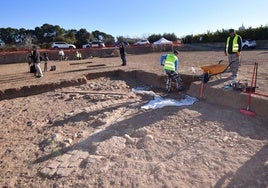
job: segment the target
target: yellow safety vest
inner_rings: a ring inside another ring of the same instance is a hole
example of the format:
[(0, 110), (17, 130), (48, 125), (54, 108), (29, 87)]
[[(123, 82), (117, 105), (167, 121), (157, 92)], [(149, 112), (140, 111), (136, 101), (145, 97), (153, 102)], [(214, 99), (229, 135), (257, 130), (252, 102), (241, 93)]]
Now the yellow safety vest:
[(175, 56), (177, 55), (171, 54), (167, 54), (166, 59), (164, 65), (164, 69), (166, 70), (175, 71), (175, 62), (179, 59)]
[[(238, 52), (239, 48), (238, 39), (239, 35), (236, 34), (234, 37), (233, 42), (232, 48), (232, 52)], [(226, 52), (228, 52), (229, 43), (230, 39), (230, 35), (227, 39), (226, 46)]]

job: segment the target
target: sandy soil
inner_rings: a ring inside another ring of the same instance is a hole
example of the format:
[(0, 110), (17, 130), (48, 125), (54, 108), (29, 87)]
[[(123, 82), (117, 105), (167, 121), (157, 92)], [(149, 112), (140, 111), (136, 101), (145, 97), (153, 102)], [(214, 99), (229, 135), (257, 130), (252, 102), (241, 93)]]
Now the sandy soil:
[[(196, 102), (193, 106), (169, 107), (153, 110), (146, 110), (141, 107), (153, 98), (147, 94), (142, 95), (132, 92), (132, 88), (140, 86), (148, 88), (163, 96), (163, 91), (145, 84), (132, 77), (127, 78), (116, 75), (112, 76), (106, 72), (118, 70), (126, 72), (137, 70), (153, 73), (160, 76), (165, 76), (159, 65), (159, 53), (140, 55), (127, 55), (128, 64), (125, 68), (120, 66), (120, 58), (96, 58), (79, 61), (49, 62), (49, 65), (56, 64), (58, 70), (51, 72), (46, 72), (43, 78), (38, 79), (28, 72), (27, 64), (1, 65), (0, 87), (3, 94), (10, 88), (16, 88), (11, 92), (19, 92), (23, 88), (30, 88), (33, 92), (27, 96), (0, 101), (0, 120), (1, 126), (0, 141), (0, 186), (5, 187), (242, 187), (268, 187), (268, 138), (267, 117), (252, 116), (246, 116), (233, 108), (210, 104), (203, 100)], [(267, 51), (247, 51), (243, 53), (239, 79), (245, 81), (250, 82), (254, 62), (259, 62), (258, 85), (258, 92), (267, 94), (267, 72), (268, 68), (267, 59)], [(207, 64), (215, 64), (221, 59), (227, 60), (222, 52), (181, 52), (180, 74), (197, 75), (202, 73), (199, 66)], [(80, 85), (59, 88), (44, 92), (36, 93), (33, 86), (40, 85), (53, 88), (53, 84), (77, 79), (84, 78)], [(168, 96), (175, 99), (177, 94), (172, 94)], [(91, 74), (95, 74), (95, 78), (88, 79)], [(195, 67), (196, 73), (193, 73), (191, 67)], [(228, 76), (229, 72), (223, 75)]]

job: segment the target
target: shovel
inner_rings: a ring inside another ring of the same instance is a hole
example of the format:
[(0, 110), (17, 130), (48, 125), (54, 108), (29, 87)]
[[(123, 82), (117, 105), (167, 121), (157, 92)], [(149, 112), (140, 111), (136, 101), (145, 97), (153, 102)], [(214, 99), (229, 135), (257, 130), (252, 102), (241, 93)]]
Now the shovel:
[[(240, 109), (240, 112), (244, 114), (252, 116), (256, 114), (254, 112), (250, 110), (251, 100), (252, 95), (253, 91), (253, 83), (255, 78), (255, 85), (256, 83), (257, 74), (256, 76), (257, 72), (257, 69), (258, 65), (255, 61), (253, 72), (252, 78), (251, 85), (248, 97), (247, 106), (248, 107)], [(254, 90), (255, 92), (255, 89)]]

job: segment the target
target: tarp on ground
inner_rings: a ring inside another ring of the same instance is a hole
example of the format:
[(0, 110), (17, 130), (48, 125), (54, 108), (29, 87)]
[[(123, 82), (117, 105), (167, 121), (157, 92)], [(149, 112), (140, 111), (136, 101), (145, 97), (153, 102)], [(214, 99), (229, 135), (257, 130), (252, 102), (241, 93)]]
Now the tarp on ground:
[(146, 94), (152, 96), (154, 96), (154, 99), (148, 102), (150, 103), (147, 104), (142, 106), (141, 108), (146, 109), (155, 109), (162, 108), (168, 106), (184, 106), (193, 105), (198, 100), (194, 97), (193, 97), (186, 95), (184, 99), (178, 100), (173, 99), (169, 98), (163, 98), (156, 94), (152, 91), (148, 91), (144, 90), (141, 88), (135, 88), (137, 89), (132, 89), (133, 92), (141, 94)]

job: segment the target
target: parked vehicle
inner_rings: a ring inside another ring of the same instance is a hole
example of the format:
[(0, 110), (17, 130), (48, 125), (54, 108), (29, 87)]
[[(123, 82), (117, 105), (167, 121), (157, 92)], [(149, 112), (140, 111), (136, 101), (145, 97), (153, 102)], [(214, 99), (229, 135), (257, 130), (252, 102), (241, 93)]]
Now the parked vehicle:
[(90, 43), (82, 45), (82, 48), (90, 48)]
[(117, 42), (113, 45), (116, 46), (120, 46), (122, 43), (124, 46), (128, 46), (129, 44), (130, 43), (124, 41), (122, 42)]
[(248, 48), (253, 49), (256, 47), (256, 41), (255, 40), (247, 39), (243, 39), (242, 42), (242, 49), (250, 49)]
[(151, 43), (146, 39), (141, 39), (143, 40), (140, 40), (133, 44), (136, 45), (147, 45)]
[(97, 48), (95, 47), (100, 48), (105, 47), (105, 44), (101, 41), (94, 41), (92, 42), (91, 42), (87, 44), (82, 45), (83, 48), (92, 48), (90, 47), (95, 48), (93, 47)]
[(76, 48), (76, 46), (72, 44), (69, 44), (65, 42), (53, 42), (51, 46), (52, 48), (57, 49), (69, 49)]

